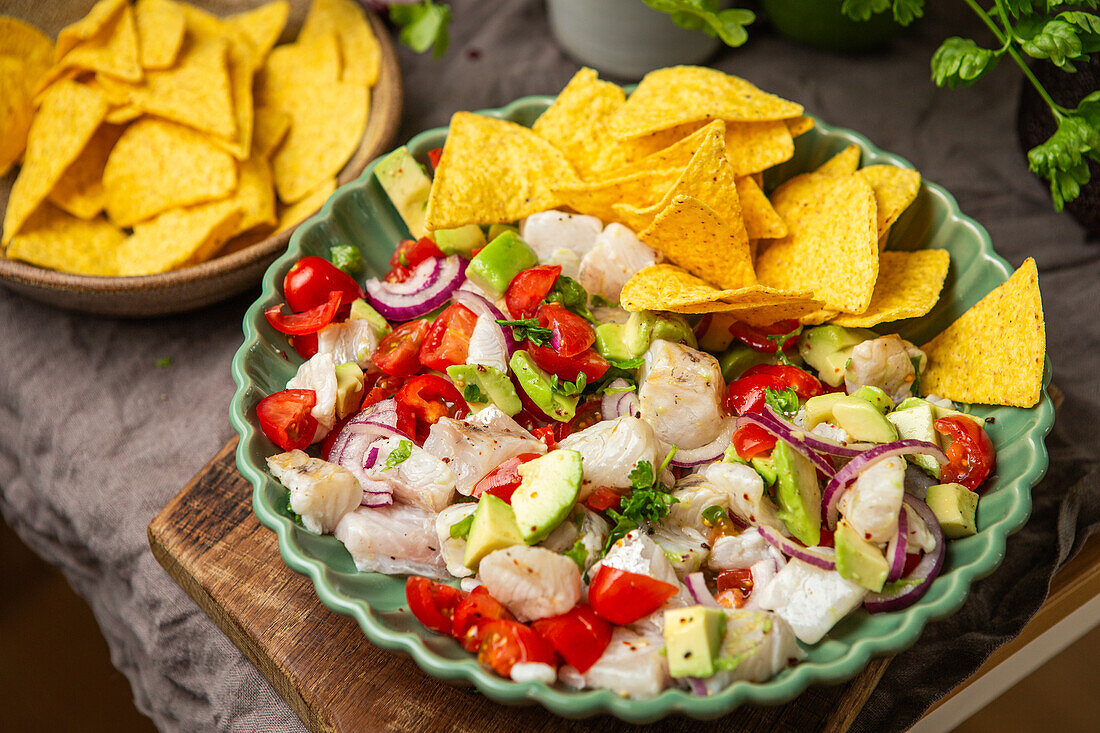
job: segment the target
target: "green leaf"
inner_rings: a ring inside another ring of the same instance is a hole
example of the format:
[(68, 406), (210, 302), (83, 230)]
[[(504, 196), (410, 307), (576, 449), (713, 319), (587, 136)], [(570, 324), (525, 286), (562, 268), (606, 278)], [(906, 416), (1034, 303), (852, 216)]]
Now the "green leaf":
[(712, 37), (718, 37), (729, 46), (734, 47), (742, 45), (747, 39), (746, 26), (754, 22), (756, 16), (753, 12), (742, 9), (734, 9), (720, 10), (718, 0), (643, 0), (646, 4), (655, 10), (669, 14), (674, 24), (689, 30), (700, 30)]
[(1086, 157), (1096, 158), (1100, 147), (1100, 93), (1092, 93), (1082, 101), (1077, 112), (1061, 117), (1056, 132), (1045, 142), (1031, 149), (1028, 153), (1029, 167), (1033, 172), (1049, 181), (1051, 194), (1056, 210), (1061, 211), (1065, 203), (1074, 199), (1079, 195), (1081, 186), (1087, 184), (1090, 178)]
[(624, 370), (633, 370), (641, 367), (644, 363), (644, 357), (636, 357), (631, 359), (620, 361), (608, 360), (613, 367)]
[(401, 440), (396, 448), (390, 453), (385, 462), (385, 465), (382, 471), (389, 470), (402, 463), (410, 457), (412, 450), (412, 442), (408, 440)]
[(944, 41), (934, 54), (931, 63), (933, 81), (939, 86), (946, 86), (953, 89), (962, 86), (968, 86), (995, 67), (1002, 52), (979, 47), (973, 40), (956, 37), (950, 37)]
[(445, 4), (437, 4), (429, 0), (424, 0), (417, 4), (396, 4), (390, 6), (390, 20), (401, 28), (399, 38), (402, 43), (420, 53), (432, 49), (433, 58), (438, 58), (444, 54), (449, 44), (448, 27), (452, 19), (450, 7)]
[(156, 367), (164, 369), (170, 367), (172, 364), (172, 357), (162, 357), (157, 359), (155, 363)]
[(585, 572), (585, 566), (588, 556), (588, 550), (584, 545), (582, 540), (578, 539), (571, 549), (565, 551), (561, 554), (571, 559), (576, 563), (581, 571)]
[(655, 481), (652, 464), (648, 461), (641, 461), (629, 472), (628, 477), (634, 490), (643, 490), (651, 488)]
[(728, 516), (722, 505), (711, 505), (704, 509), (701, 516), (706, 526), (712, 527), (724, 522), (728, 522)]
[(474, 520), (474, 514), (472, 513), (467, 516), (450, 527), (449, 533), (451, 538), (456, 539), (467, 539)]
[(1055, 19), (1049, 21), (1031, 38), (1022, 42), (1020, 46), (1023, 51), (1033, 58), (1048, 60), (1063, 70), (1074, 71), (1074, 67), (1068, 61), (1081, 57), (1083, 46), (1076, 27), (1063, 20)]
[(881, 13), (891, 8), (891, 0), (844, 0), (841, 8), (843, 13), (853, 20), (862, 21), (868, 21), (873, 15)]
[(463, 398), (469, 403), (485, 403), (489, 402), (489, 398), (481, 390), (477, 384), (472, 382), (467, 384), (463, 390)]
[(363, 261), (360, 251), (355, 247), (351, 245), (335, 245), (330, 248), (330, 259), (335, 266), (346, 273), (354, 277), (362, 271)]
[(797, 392), (792, 388), (780, 390), (765, 388), (765, 403), (778, 413), (792, 417), (799, 411), (799, 400)]
[(576, 382), (570, 382), (562, 380), (558, 375), (551, 375), (551, 385), (552, 389), (567, 397), (581, 394), (587, 384), (587, 375), (583, 372), (579, 372)]
[(301, 516), (292, 509), (290, 501), (291, 495), (288, 490), (287, 495), (285, 509), (295, 523), (299, 525), (303, 524)]
[(674, 444), (660, 465), (656, 474), (655, 480), (658, 480), (674, 457), (678, 450), (678, 446)]
[(550, 339), (553, 333), (552, 329), (541, 326), (537, 319), (529, 318), (530, 319), (510, 320), (496, 320), (497, 325), (512, 327), (513, 337), (518, 341), (529, 340), (538, 345), (545, 345)]
[(568, 276), (560, 275), (546, 298), (546, 302), (559, 303), (567, 309), (594, 324), (598, 323), (588, 307), (589, 296), (585, 288)]
[(803, 327), (800, 323), (791, 331), (785, 334), (767, 335), (766, 340), (773, 342), (776, 346), (777, 362), (781, 365), (792, 365), (783, 348), (784, 344), (790, 339), (801, 334)]
[[(615, 523), (609, 535), (604, 549), (604, 553), (619, 539), (632, 530), (640, 526), (642, 522), (658, 522), (668, 515), (672, 504), (678, 503), (678, 499), (665, 491), (660, 487), (645, 489), (636, 489), (622, 499), (620, 512), (609, 508), (606, 513)], [(645, 464), (652, 471), (648, 462), (640, 462), (638, 466)]]
[(907, 26), (917, 19), (923, 16), (924, 0), (894, 0), (893, 5), (893, 15), (896, 22), (903, 26)]
[(1100, 51), (1100, 16), (1080, 11), (1060, 13), (1057, 18), (1077, 28), (1082, 47), (1082, 52), (1086, 54)]

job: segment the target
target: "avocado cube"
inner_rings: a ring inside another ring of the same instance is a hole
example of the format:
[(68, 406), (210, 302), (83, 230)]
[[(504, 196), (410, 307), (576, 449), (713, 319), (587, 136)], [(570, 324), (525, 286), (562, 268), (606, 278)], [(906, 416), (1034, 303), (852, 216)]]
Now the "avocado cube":
[(838, 426), (846, 431), (853, 440), (861, 442), (888, 443), (898, 440), (897, 430), (893, 426), (874, 405), (853, 395), (843, 397), (835, 402), (832, 409), (833, 416)]
[[(509, 377), (495, 367), (480, 365), (451, 365), (445, 370), (465, 397), (465, 388), (470, 384), (476, 385), (478, 391), (503, 412), (510, 416), (517, 414), (522, 408), (522, 404)], [(478, 402), (479, 400), (467, 398), (467, 402)]]
[(352, 302), (349, 316), (349, 320), (367, 320), (374, 328), (379, 337), (383, 337), (388, 334), (392, 329), (387, 320), (363, 299), (359, 298)]
[(889, 573), (890, 568), (882, 551), (863, 537), (847, 521), (841, 521), (834, 536), (836, 552), (836, 566), (840, 576), (874, 592), (881, 592)]
[(779, 505), (778, 515), (792, 535), (806, 546), (816, 546), (820, 543), (821, 497), (816, 468), (812, 462), (784, 441), (778, 440), (770, 458), (776, 470), (777, 497)]
[(503, 233), (491, 241), (469, 262), (466, 273), (468, 279), (496, 298), (503, 296), (513, 278), (520, 272), (538, 264), (538, 255), (516, 233), (509, 231)]
[(746, 345), (739, 343), (735, 343), (719, 357), (719, 364), (723, 377), (727, 384), (739, 378), (747, 369), (758, 364), (775, 363), (775, 355), (756, 351)]
[(867, 329), (850, 329), (835, 325), (829, 324), (805, 330), (799, 338), (799, 353), (805, 362), (819, 372), (822, 380), (835, 387), (843, 381), (844, 366), (852, 348), (863, 341), (876, 338), (877, 334)]
[(652, 328), (650, 341), (661, 340), (673, 342), (681, 342), (693, 348), (697, 347), (697, 342), (693, 330), (682, 316), (676, 314), (664, 313), (657, 316)]
[(487, 239), (490, 241), (496, 238), (506, 232), (511, 232), (519, 235), (519, 229), (515, 226), (508, 224), (497, 223), (489, 225)]
[(481, 559), (493, 551), (524, 543), (518, 528), (513, 510), (506, 502), (491, 494), (483, 493), (479, 500), (468, 535), (463, 564), (468, 568), (476, 571)]
[(807, 400), (804, 406), (806, 412), (803, 423), (804, 429), (811, 430), (819, 424), (829, 422), (834, 422), (833, 407), (837, 402), (846, 396), (842, 393), (834, 392), (812, 397)]
[(364, 390), (364, 373), (356, 363), (349, 362), (335, 366), (335, 371), (337, 382), (336, 415), (338, 419), (342, 419), (358, 410), (363, 400)]
[(521, 536), (527, 544), (534, 544), (546, 538), (571, 512), (578, 498), (582, 479), (582, 459), (579, 453), (573, 450), (557, 449), (541, 457), (520, 465), (518, 469), (522, 481), (512, 495), (511, 504)]
[(520, 349), (515, 351), (509, 361), (509, 365), (519, 385), (535, 404), (549, 417), (560, 422), (569, 422), (574, 417), (579, 395), (567, 396), (554, 389), (551, 377), (537, 365), (526, 351)]
[[(886, 419), (893, 424), (901, 438), (922, 440), (940, 446), (939, 435), (934, 428), (934, 413), (932, 404), (918, 398), (912, 398), (901, 403), (898, 409), (886, 415)], [(939, 479), (941, 467), (934, 457), (927, 455), (907, 455), (906, 458), (934, 478)], [(905, 404), (910, 405), (902, 409)]]
[(881, 388), (869, 385), (865, 385), (853, 392), (852, 396), (865, 400), (877, 408), (883, 415), (893, 407), (893, 401)]
[(412, 156), (406, 147), (402, 146), (385, 157), (375, 166), (374, 174), (413, 236), (419, 238), (427, 235), (425, 220), (428, 199), (432, 183), (419, 164)]
[(632, 313), (624, 325), (623, 336), (624, 343), (631, 354), (635, 357), (644, 354), (648, 349), (653, 337), (652, 332), (657, 320), (653, 313), (644, 310)]
[(624, 361), (636, 357), (628, 347), (624, 339), (625, 325), (617, 323), (603, 323), (596, 327), (595, 332), (596, 339), (595, 344), (597, 350), (604, 358), (615, 361)]
[(440, 229), (433, 232), (433, 236), (438, 247), (445, 255), (460, 254), (466, 257), (471, 257), (474, 250), (485, 245), (486, 239), (481, 227), (475, 224), (472, 224), (452, 229)]
[(972, 535), (976, 533), (976, 510), (979, 498), (976, 493), (957, 483), (932, 485), (927, 491), (926, 501), (947, 537), (953, 539)]
[(759, 456), (754, 456), (751, 460), (751, 465), (756, 472), (761, 476), (766, 486), (771, 487), (776, 483), (777, 477), (776, 467), (770, 457), (766, 458)]
[(720, 609), (697, 606), (664, 611), (664, 632), (670, 676), (675, 677), (707, 677), (715, 674), (715, 661), (718, 655), (726, 629), (726, 614)]

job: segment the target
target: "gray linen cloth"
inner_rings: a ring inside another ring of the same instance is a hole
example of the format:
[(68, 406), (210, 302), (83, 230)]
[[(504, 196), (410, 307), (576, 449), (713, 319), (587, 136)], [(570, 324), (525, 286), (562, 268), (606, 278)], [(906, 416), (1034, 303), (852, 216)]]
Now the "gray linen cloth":
[[(226, 411), (233, 388), (227, 367), (240, 339), (240, 318), (256, 291), (193, 314), (157, 320), (119, 321), (57, 311), (0, 290), (0, 508), (5, 519), (36, 552), (61, 568), (72, 585), (90, 604), (111, 647), (112, 661), (132, 682), (136, 706), (165, 731), (302, 730), (297, 718), (257, 671), (157, 564), (146, 545), (145, 527), (154, 515), (232, 435)], [(882, 147), (911, 159), (927, 178), (947, 186), (968, 213), (989, 228), (998, 251), (1016, 266), (1029, 254), (1038, 260), (1047, 314), (1048, 347), (1065, 401), (1050, 441), (1051, 471), (1035, 492), (1035, 512), (1028, 526), (1010, 539), (1004, 566), (977, 585), (964, 608), (952, 618), (929, 625), (918, 645), (895, 660), (855, 727), (860, 730), (902, 729), (1019, 630), (1042, 602), (1052, 573), (1074, 553), (1100, 520), (1100, 488), (1095, 457), (1100, 413), (1095, 364), (1100, 353), (1100, 251), (1070, 218), (1054, 213), (1043, 187), (1029, 173), (1015, 137), (1014, 119), (1020, 76), (1008, 63), (970, 90), (940, 91), (929, 82), (928, 61), (940, 39), (980, 32), (963, 10), (936, 6), (927, 18), (881, 54), (846, 57), (799, 48), (770, 33), (759, 21), (746, 48), (721, 53), (713, 63), (804, 105), (827, 121), (861, 131)], [(439, 61), (401, 51), (407, 96), (400, 140), (428, 127), (444, 125), (453, 111), (497, 106), (522, 95), (558, 92), (578, 67), (550, 39), (541, 1), (457, 0), (451, 50)], [(173, 359), (168, 369), (155, 366), (162, 356)]]

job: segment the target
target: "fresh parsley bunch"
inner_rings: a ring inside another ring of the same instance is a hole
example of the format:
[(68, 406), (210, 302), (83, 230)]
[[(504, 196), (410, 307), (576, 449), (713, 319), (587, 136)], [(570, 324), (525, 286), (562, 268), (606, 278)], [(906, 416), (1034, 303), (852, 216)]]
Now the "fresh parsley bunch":
[(755, 21), (755, 14), (749, 10), (732, 8), (723, 10), (719, 8), (719, 0), (642, 0), (651, 8), (668, 14), (676, 25), (689, 30), (701, 30), (709, 36), (720, 38), (727, 46), (736, 47), (742, 45), (747, 39), (746, 27)]

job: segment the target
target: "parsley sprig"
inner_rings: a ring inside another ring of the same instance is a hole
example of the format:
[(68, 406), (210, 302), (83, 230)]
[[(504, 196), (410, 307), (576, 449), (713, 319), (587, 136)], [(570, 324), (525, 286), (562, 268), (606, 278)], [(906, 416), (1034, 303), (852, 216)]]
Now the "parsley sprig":
[(793, 417), (798, 413), (799, 407), (799, 398), (797, 392), (792, 388), (787, 388), (783, 390), (779, 390), (770, 388), (765, 388), (764, 392), (766, 404), (778, 413), (788, 417)]
[(792, 365), (792, 363), (785, 353), (784, 346), (788, 340), (801, 334), (803, 329), (803, 325), (799, 324), (790, 332), (783, 334), (767, 335), (766, 339), (775, 343), (776, 347), (777, 362), (781, 365)]
[(390, 3), (389, 18), (396, 25), (400, 27), (399, 38), (402, 43), (421, 54), (431, 48), (433, 58), (438, 58), (445, 53), (449, 45), (449, 36), (448, 27), (452, 19), (451, 8), (446, 4), (438, 4), (430, 0), (423, 0), (417, 3)]
[(537, 320), (532, 318), (527, 319), (511, 320), (495, 320), (498, 325), (504, 326), (512, 328), (513, 336), (518, 342), (527, 339), (540, 346), (545, 345), (550, 339), (553, 333), (552, 329), (541, 326)]
[(720, 8), (719, 0), (643, 0), (647, 5), (658, 11), (668, 13), (676, 25), (691, 30), (700, 30), (712, 37), (718, 37), (729, 46), (734, 47), (742, 45), (747, 39), (746, 26), (754, 22), (755, 14), (748, 10), (732, 8), (724, 10)]
[(576, 382), (570, 382), (562, 380), (557, 374), (551, 375), (551, 385), (552, 389), (567, 397), (581, 394), (587, 385), (587, 378), (585, 372), (579, 372)]
[(610, 509), (606, 510), (607, 515), (614, 523), (604, 548), (604, 554), (621, 538), (644, 523), (658, 522), (669, 514), (672, 505), (678, 501), (658, 479), (678, 449), (674, 446), (655, 473), (650, 461), (639, 461), (628, 475), (632, 485), (632, 491), (621, 500), (620, 510)]

